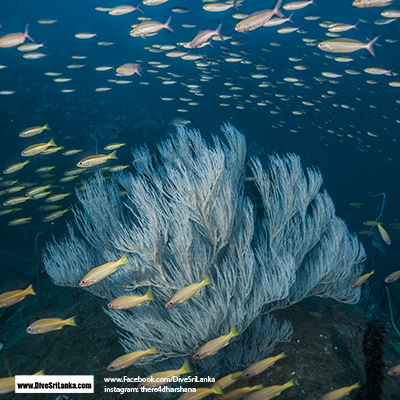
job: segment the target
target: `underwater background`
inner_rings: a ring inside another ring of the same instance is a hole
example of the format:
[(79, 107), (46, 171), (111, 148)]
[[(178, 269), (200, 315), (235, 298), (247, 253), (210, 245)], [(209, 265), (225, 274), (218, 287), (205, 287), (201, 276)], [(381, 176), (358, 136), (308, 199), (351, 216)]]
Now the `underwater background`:
[[(71, 211), (49, 222), (42, 221), (50, 213), (68, 209), (77, 202), (75, 190), (99, 169), (109, 176), (108, 167), (118, 166), (134, 173), (136, 165), (130, 150), (146, 143), (153, 153), (159, 140), (174, 136), (177, 124), (197, 129), (209, 143), (224, 122), (230, 122), (247, 137), (248, 157), (256, 155), (267, 164), (269, 155), (292, 152), (300, 156), (304, 167), (317, 167), (324, 177), (324, 187), (333, 199), (337, 215), (345, 221), (350, 232), (356, 232), (367, 252), (364, 274), (375, 268), (375, 274), (364, 284), (361, 302), (355, 306), (338, 303), (332, 300), (311, 298), (287, 309), (274, 313), (291, 321), (294, 327), (292, 342), (279, 344), (276, 353), (286, 351), (287, 358), (250, 383), (281, 384), (295, 376), (298, 385), (281, 395), (282, 399), (317, 399), (330, 390), (366, 381), (361, 341), (369, 319), (379, 319), (388, 332), (384, 346), (385, 370), (399, 363), (400, 338), (391, 323), (386, 286), (390, 290), (394, 323), (400, 324), (399, 282), (384, 283), (385, 276), (399, 269), (398, 250), (400, 219), (398, 208), (400, 192), (399, 166), (400, 94), (400, 18), (384, 18), (380, 12), (400, 8), (398, 0), (384, 7), (356, 8), (347, 0), (328, 1), (320, 0), (292, 12), (291, 21), (281, 26), (263, 27), (247, 33), (235, 32), (238, 13), (248, 14), (275, 7), (271, 0), (246, 0), (223, 12), (209, 12), (203, 9), (205, 2), (173, 0), (154, 6), (140, 5), (140, 10), (117, 16), (109, 15), (109, 9), (122, 4), (114, 1), (50, 1), (4, 0), (0, 5), (0, 37), (16, 32), (23, 32), (27, 23), (29, 36), (42, 46), (30, 58), (16, 47), (0, 48), (0, 169), (26, 161), (21, 152), (29, 146), (53, 140), (60, 149), (52, 154), (29, 157), (29, 163), (16, 172), (2, 175), (0, 182), (1, 204), (16, 196), (24, 196), (32, 188), (45, 185), (52, 195), (68, 194), (64, 199), (48, 202), (45, 197), (0, 207), (0, 292), (26, 288), (31, 282), (37, 290), (37, 268), (45, 243), (66, 233), (66, 221), (73, 220)], [(42, 336), (25, 334), (26, 327), (43, 314), (38, 296), (32, 296), (8, 308), (0, 308), (0, 338), (4, 338), (0, 356), (0, 377), (19, 374), (32, 374), (44, 368), (47, 374), (95, 374), (96, 397), (107, 399), (117, 397), (103, 392), (107, 364), (123, 352), (114, 326), (103, 314), (104, 301), (81, 290), (55, 287), (41, 268), (39, 274), (42, 305), (45, 315), (66, 318), (78, 313), (78, 330), (71, 327)], [(381, 35), (373, 46), (374, 58), (366, 48), (350, 53), (331, 53), (320, 50), (316, 44), (330, 39), (328, 28), (331, 23), (358, 24), (341, 36), (366, 43)], [(80, 160), (98, 154), (110, 154), (103, 148), (112, 143), (126, 143), (116, 151), (118, 158), (101, 166), (73, 172)], [(170, 27), (146, 38), (130, 36), (131, 24), (140, 24), (145, 16), (164, 24), (171, 15)], [(214, 35), (210, 45), (187, 50), (183, 44), (191, 41), (200, 30), (215, 30), (220, 23), (223, 41)], [(380, 237), (377, 229), (370, 235), (357, 233), (369, 229), (363, 222), (379, 219), (390, 236), (392, 244), (388, 246)], [(396, 399), (399, 377), (385, 376), (383, 399)], [(126, 63), (139, 64), (140, 75), (116, 76), (116, 69)], [(28, 128), (46, 124), (50, 127), (35, 137), (19, 137), (20, 132)], [(173, 50), (200, 57), (196, 59), (185, 59), (169, 54)], [(284, 34), (277, 31), (282, 26), (298, 27), (296, 31)], [(91, 33), (96, 35), (85, 40), (76, 37), (77, 33)], [(25, 395), (6, 394), (4, 398), (29, 398)], [(37, 395), (44, 399), (55, 399), (58, 395)], [(281, 10), (286, 18), (290, 13), (282, 4)], [(73, 149), (82, 151), (71, 155), (62, 154)], [(67, 395), (71, 400), (85, 395)], [(75, 176), (72, 180), (59, 181), (67, 176)], [(137, 398), (125, 393), (122, 398)], [(51, 210), (42, 206), (60, 206)]]

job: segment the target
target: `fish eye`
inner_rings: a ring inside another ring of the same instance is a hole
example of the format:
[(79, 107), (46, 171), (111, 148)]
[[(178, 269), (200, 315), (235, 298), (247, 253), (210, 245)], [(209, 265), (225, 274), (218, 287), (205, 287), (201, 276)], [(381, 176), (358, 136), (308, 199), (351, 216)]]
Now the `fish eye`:
[(193, 358), (196, 359), (200, 358), (200, 354), (198, 353), (197, 353), (193, 355)]
[(28, 326), (27, 331), (31, 331), (32, 329), (33, 328), (29, 327)]

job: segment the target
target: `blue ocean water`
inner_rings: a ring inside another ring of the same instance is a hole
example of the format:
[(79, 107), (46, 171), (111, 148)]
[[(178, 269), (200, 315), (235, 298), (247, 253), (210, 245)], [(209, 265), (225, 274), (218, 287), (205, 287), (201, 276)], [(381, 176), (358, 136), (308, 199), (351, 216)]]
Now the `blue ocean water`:
[[(144, 14), (137, 11), (119, 16), (96, 10), (97, 6), (116, 7), (122, 3), (72, 0), (64, 2), (5, 0), (0, 5), (0, 36), (23, 31), (28, 23), (28, 32), (35, 42), (45, 44), (36, 51), (46, 55), (39, 59), (24, 59), (16, 47), (0, 49), (0, 124), (1, 138), (0, 165), (1, 169), (26, 160), (19, 154), (28, 146), (53, 139), (62, 149), (54, 154), (31, 157), (28, 165), (14, 174), (2, 175), (1, 190), (7, 189), (7, 181), (19, 180), (13, 184), (53, 185), (52, 194), (71, 192), (70, 196), (58, 203), (65, 209), (76, 203), (74, 192), (81, 178), (65, 183), (58, 181), (84, 157), (105, 153), (104, 146), (111, 143), (128, 143), (117, 151), (118, 159), (104, 165), (129, 165), (133, 172), (131, 149), (147, 143), (153, 152), (160, 140), (174, 134), (173, 118), (183, 118), (188, 127), (199, 129), (206, 140), (217, 134), (222, 123), (230, 122), (246, 135), (250, 156), (260, 152), (260, 157), (291, 152), (300, 155), (304, 167), (317, 167), (324, 175), (324, 187), (334, 200), (337, 215), (345, 220), (351, 233), (369, 229), (362, 223), (379, 217), (393, 242), (389, 247), (380, 239), (375, 227), (376, 247), (370, 237), (359, 235), (367, 251), (366, 273), (375, 265), (375, 300), (384, 312), (388, 312), (384, 277), (400, 268), (398, 258), (399, 233), (394, 223), (398, 222), (399, 170), (400, 87), (388, 83), (400, 81), (400, 18), (389, 23), (380, 12), (398, 7), (398, 2), (382, 7), (356, 8), (347, 0), (330, 1), (318, 0), (304, 8), (293, 11), (292, 22), (284, 25), (298, 27), (297, 31), (281, 35), (276, 27), (263, 27), (247, 33), (236, 32), (234, 13), (248, 14), (275, 6), (272, 0), (247, 0), (226, 11), (214, 13), (203, 10), (201, 1), (171, 0), (156, 6), (139, 5)], [(0, 229), (6, 255), (21, 253), (26, 245), (32, 254), (36, 234), (43, 231), (46, 238), (65, 231), (71, 212), (51, 223), (42, 222), (45, 213), (38, 208), (47, 204), (42, 198), (14, 206), (22, 209), (12, 214), (0, 216)], [(375, 58), (365, 49), (346, 54), (323, 52), (316, 46), (319, 42), (332, 39), (321, 25), (325, 21), (352, 24), (358, 23), (356, 28), (342, 33), (342, 37), (355, 39), (365, 43), (380, 35), (374, 47)], [(138, 24), (143, 16), (165, 23), (170, 16), (172, 33), (164, 28), (152, 37), (130, 37), (131, 24)], [(200, 30), (215, 30), (220, 23), (224, 41), (214, 39), (206, 47), (187, 50), (181, 44), (191, 41)], [(21, 264), (10, 272), (9, 262), (2, 265), (0, 291), (13, 290), (13, 279), (32, 269), (32, 263)], [(126, 63), (139, 64), (142, 76), (116, 77), (116, 68)], [(196, 61), (167, 57), (166, 45), (177, 46), (173, 50), (202, 55)], [(18, 137), (25, 128), (46, 124), (52, 129), (30, 138)], [(398, 283), (390, 284), (395, 322), (400, 320)], [(7, 226), (12, 219), (32, 217), (27, 225)], [(387, 69), (387, 74), (373, 75), (363, 70), (372, 67)], [(56, 166), (48, 175), (38, 174), (35, 170), (44, 166)], [(74, 35), (80, 32), (96, 33), (91, 39), (78, 39)], [(63, 156), (62, 151), (82, 149), (78, 155)], [(1, 202), (19, 194), (2, 193)], [(351, 60), (343, 63), (333, 58), (347, 55)], [(111, 66), (108, 71), (95, 71), (98, 66)], [(57, 20), (49, 24), (38, 23), (41, 19)], [(337, 78), (328, 78), (324, 72), (339, 74)], [(67, 82), (54, 82), (59, 77), (72, 79)], [(349, 205), (356, 202), (364, 203), (359, 209)], [(72, 64), (82, 64), (82, 68), (66, 68)], [(93, 169), (81, 175), (86, 178), (94, 173)], [(47, 76), (45, 72), (57, 72), (59, 76)], [(109, 41), (108, 45), (99, 45), (98, 41)], [(282, 10), (286, 18), (292, 11)], [(110, 88), (101, 93), (95, 88)], [(176, 13), (175, 6), (186, 9)], [(85, 56), (81, 60), (70, 56)]]

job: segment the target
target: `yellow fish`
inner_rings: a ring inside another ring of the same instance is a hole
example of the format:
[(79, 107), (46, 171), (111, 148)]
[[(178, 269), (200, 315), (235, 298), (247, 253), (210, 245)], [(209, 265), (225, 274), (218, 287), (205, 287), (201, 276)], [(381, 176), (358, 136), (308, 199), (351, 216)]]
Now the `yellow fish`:
[(208, 342), (202, 346), (198, 349), (196, 351), (193, 356), (194, 359), (201, 359), (214, 354), (219, 350), (224, 347), (228, 345), (231, 338), (239, 335), (239, 334), (233, 325), (231, 331), (229, 334), (221, 336)]
[(249, 394), (259, 390), (263, 388), (263, 384), (259, 384), (259, 385), (244, 387), (236, 389), (233, 390), (221, 396), (216, 397), (214, 400), (230, 400), (241, 399), (245, 396)]
[(146, 350), (132, 352), (124, 355), (116, 359), (111, 363), (109, 365), (107, 368), (108, 371), (117, 371), (121, 369), (126, 368), (130, 366), (139, 361), (147, 355), (150, 354), (157, 354), (156, 347), (154, 346)]
[(75, 320), (75, 316), (65, 320), (58, 318), (48, 318), (40, 319), (36, 321), (26, 329), (26, 332), (30, 334), (39, 334), (62, 329), (66, 325), (77, 326)]
[(253, 393), (246, 397), (246, 400), (264, 400), (271, 399), (281, 394), (281, 392), (293, 386), (294, 386), (294, 381), (292, 380), (282, 385), (275, 385), (268, 387), (265, 388)]
[(69, 211), (68, 209), (64, 209), (64, 210), (57, 211), (47, 215), (43, 218), (43, 222), (50, 222), (61, 217), (67, 212)]
[(262, 372), (266, 369), (271, 366), (277, 361), (285, 357), (285, 352), (282, 353), (274, 357), (270, 357), (262, 360), (251, 365), (243, 371), (242, 375), (242, 378), (248, 378), (257, 375)]
[(13, 173), (21, 169), (27, 164), (31, 161), (28, 160), (27, 161), (20, 163), (14, 164), (6, 168), (3, 172), (3, 174), (8, 174)]
[[(4, 394), (9, 393), (15, 391), (15, 377), (7, 377), (5, 378), (0, 378), (0, 394)], [(33, 375), (44, 375), (44, 370), (42, 370), (38, 372)]]
[(118, 149), (124, 146), (126, 146), (126, 143), (112, 143), (107, 145), (103, 148), (106, 150), (110, 150), (109, 151)]
[(182, 289), (177, 292), (169, 299), (165, 305), (165, 308), (173, 308), (181, 304), (189, 299), (195, 295), (205, 286), (211, 283), (207, 275), (206, 275), (202, 282), (192, 284)]
[(46, 199), (46, 202), (54, 202), (62, 200), (67, 197), (71, 195), (71, 193), (59, 193), (61, 194), (56, 194), (51, 196)]
[(371, 226), (377, 226), (378, 228), (378, 230), (382, 238), (385, 242), (386, 244), (391, 245), (391, 240), (388, 234), (384, 228), (381, 222), (373, 221), (368, 221), (364, 222), (364, 225)]
[(23, 290), (17, 290), (6, 292), (0, 295), (0, 308), (10, 306), (18, 302), (23, 300), (27, 295), (36, 295), (31, 284), (29, 287)]
[(46, 191), (44, 190), (49, 189), (53, 187), (53, 185), (48, 185), (44, 186), (38, 186), (34, 188), (29, 190), (25, 195), (29, 197), (30, 196), (34, 196), (40, 193)]
[(385, 282), (388, 283), (394, 282), (395, 281), (399, 279), (400, 277), (400, 270), (398, 271), (396, 271), (392, 273), (385, 278)]
[(378, 230), (383, 240), (384, 240), (386, 244), (390, 246), (391, 244), (391, 240), (388, 234), (384, 228), (383, 229), (382, 223), (379, 222), (378, 225)]
[(50, 130), (50, 129), (47, 123), (43, 126), (37, 126), (29, 128), (26, 129), (21, 132), (20, 132), (19, 136), (22, 137), (31, 137), (36, 135), (42, 133), (44, 129)]
[(32, 217), (27, 217), (23, 218), (20, 218), (9, 221), (7, 224), (9, 226), (24, 225), (22, 224), (30, 223), (32, 221)]
[(218, 385), (223, 389), (224, 389), (227, 387), (228, 387), (234, 383), (241, 377), (242, 371), (239, 371), (226, 376), (225, 376), (221, 378), (217, 381)]
[(4, 202), (3, 203), (4, 206), (14, 205), (23, 203), (30, 199), (32, 199), (32, 196), (20, 196), (18, 197), (14, 197), (9, 199)]
[(41, 143), (30, 146), (24, 150), (21, 154), (21, 155), (25, 157), (32, 156), (36, 155), (46, 150), (50, 147), (53, 146), (55, 147), (56, 145), (53, 139), (52, 139), (47, 143)]
[(82, 279), (79, 284), (80, 287), (90, 286), (98, 282), (106, 277), (116, 271), (119, 266), (129, 263), (129, 261), (126, 254), (121, 257), (118, 261), (106, 263), (89, 271)]
[(152, 388), (160, 386), (167, 384), (169, 379), (180, 376), (180, 375), (192, 372), (189, 364), (187, 359), (184, 363), (180, 369), (176, 370), (171, 370), (155, 373), (149, 376), (145, 379), (145, 383), (139, 384), (139, 388), (141, 387)]
[(215, 383), (211, 388), (196, 388), (196, 389), (195, 393), (191, 392), (188, 392), (179, 397), (178, 400), (199, 400), (209, 396), (211, 394), (222, 394), (224, 393), (222, 389), (218, 384), (219, 383)]
[(78, 162), (77, 166), (81, 168), (83, 168), (95, 166), (102, 164), (106, 162), (110, 159), (119, 159), (116, 155), (116, 151), (113, 151), (113, 152), (107, 155), (103, 155), (101, 154), (87, 157)]
[(373, 273), (374, 275), (374, 270), (370, 271), (372, 272), (363, 275), (354, 281), (354, 282), (351, 286), (352, 288), (356, 288), (363, 284)]
[(63, 153), (64, 156), (69, 156), (74, 155), (78, 153), (84, 151), (81, 149), (70, 149), (72, 150), (68, 150), (64, 152)]
[(355, 207), (353, 208), (363, 209), (365, 205), (364, 203), (358, 202), (352, 202), (354, 203), (350, 203), (350, 206)]
[(339, 389), (335, 390), (324, 395), (319, 399), (322, 400), (337, 400), (342, 398), (347, 395), (353, 390), (360, 387), (359, 381), (353, 385)]
[(108, 303), (108, 307), (115, 310), (118, 309), (126, 309), (139, 306), (145, 301), (153, 301), (154, 299), (152, 292), (150, 287), (149, 286), (148, 290), (145, 295), (141, 296), (134, 295), (132, 296), (122, 296), (115, 299)]

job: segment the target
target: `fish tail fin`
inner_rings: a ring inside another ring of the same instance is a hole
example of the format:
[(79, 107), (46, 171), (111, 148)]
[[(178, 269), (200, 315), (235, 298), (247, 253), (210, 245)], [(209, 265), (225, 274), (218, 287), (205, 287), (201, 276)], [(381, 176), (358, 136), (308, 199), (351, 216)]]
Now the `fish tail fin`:
[(152, 301), (154, 300), (154, 297), (150, 286), (147, 291), (145, 296), (147, 300)]
[(164, 25), (164, 27), (173, 33), (175, 32), (173, 30), (170, 26), (170, 24), (171, 16), (170, 16)]
[(139, 7), (141, 3), (140, 3), (136, 6), (136, 10), (143, 14), (145, 13), (139, 8)]
[(4, 359), (6, 368), (8, 373), (8, 376), (11, 377), (12, 375), (12, 366), (11, 361), (9, 357), (5, 357)]
[(156, 346), (152, 346), (152, 347), (148, 349), (148, 354), (156, 354), (157, 352)]
[(375, 56), (375, 54), (372, 46), (374, 45), (376, 41), (380, 38), (380, 35), (379, 35), (373, 39), (368, 43), (367, 42), (366, 48), (370, 53), (374, 58)]
[(293, 22), (291, 18), (293, 16), (294, 12), (292, 12), (288, 18), (288, 21), (293, 24)]
[(224, 40), (224, 39), (220, 32), (222, 25), (222, 23), (220, 23), (215, 32), (216, 32), (216, 33), (220, 38), (223, 42)]
[(214, 394), (224, 394), (224, 393), (221, 387), (218, 383), (216, 383), (212, 386), (212, 390)]
[(283, 386), (283, 390), (284, 390), (291, 387), (295, 385), (295, 383), (293, 379), (283, 385), (282, 388)]
[(207, 274), (203, 280), (203, 285), (205, 286), (209, 284), (211, 284), (211, 282)]
[(39, 371), (34, 374), (35, 375), (45, 375), (44, 369), (43, 369)]
[(33, 288), (32, 284), (30, 284), (26, 290), (26, 293), (32, 295), (36, 295), (36, 294)]
[(238, 5), (240, 5), (241, 1), (242, 0), (235, 0), (232, 4), (234, 9), (238, 10)]
[(243, 371), (239, 371), (237, 372), (232, 374), (231, 377), (233, 380), (239, 379), (240, 378)]
[(51, 139), (48, 144), (51, 146), (57, 147), (56, 146), (56, 145), (54, 141), (54, 139)]
[(357, 21), (357, 22), (354, 26), (354, 27), (358, 32), (357, 26), (359, 23), (359, 21)]
[(239, 335), (239, 334), (236, 328), (234, 327), (236, 326), (232, 326), (231, 332), (230, 333), (231, 337), (234, 337)]
[(65, 325), (78, 326), (76, 323), (76, 319), (75, 321), (76, 316), (74, 316), (70, 318), (65, 321)]
[(127, 254), (125, 254), (118, 260), (118, 264), (121, 265), (123, 265), (129, 263), (129, 261), (127, 257)]
[(118, 157), (116, 155), (116, 150), (115, 150), (107, 156), (109, 157), (107, 158), (112, 159), (118, 159)]
[(282, 0), (278, 0), (273, 10), (273, 12), (276, 16), (277, 15), (282, 18), (284, 17), (283, 13), (279, 10), (280, 6), (281, 8)]
[(181, 368), (182, 374), (189, 373), (193, 372), (192, 371), (191, 367), (190, 367), (188, 359), (186, 359), (182, 367)]
[(48, 130), (52, 130), (51, 129), (48, 124), (47, 122), (46, 122), (43, 128)]
[(27, 23), (25, 27), (24, 36), (33, 42), (34, 42), (34, 39), (29, 36), (28, 32), (28, 28), (29, 24)]
[(283, 352), (277, 356), (277, 360), (281, 359), (285, 357), (286, 357), (286, 356), (285, 352)]
[(360, 387), (360, 385), (361, 387), (360, 382), (358, 382), (351, 386), (353, 389), (356, 389)]

